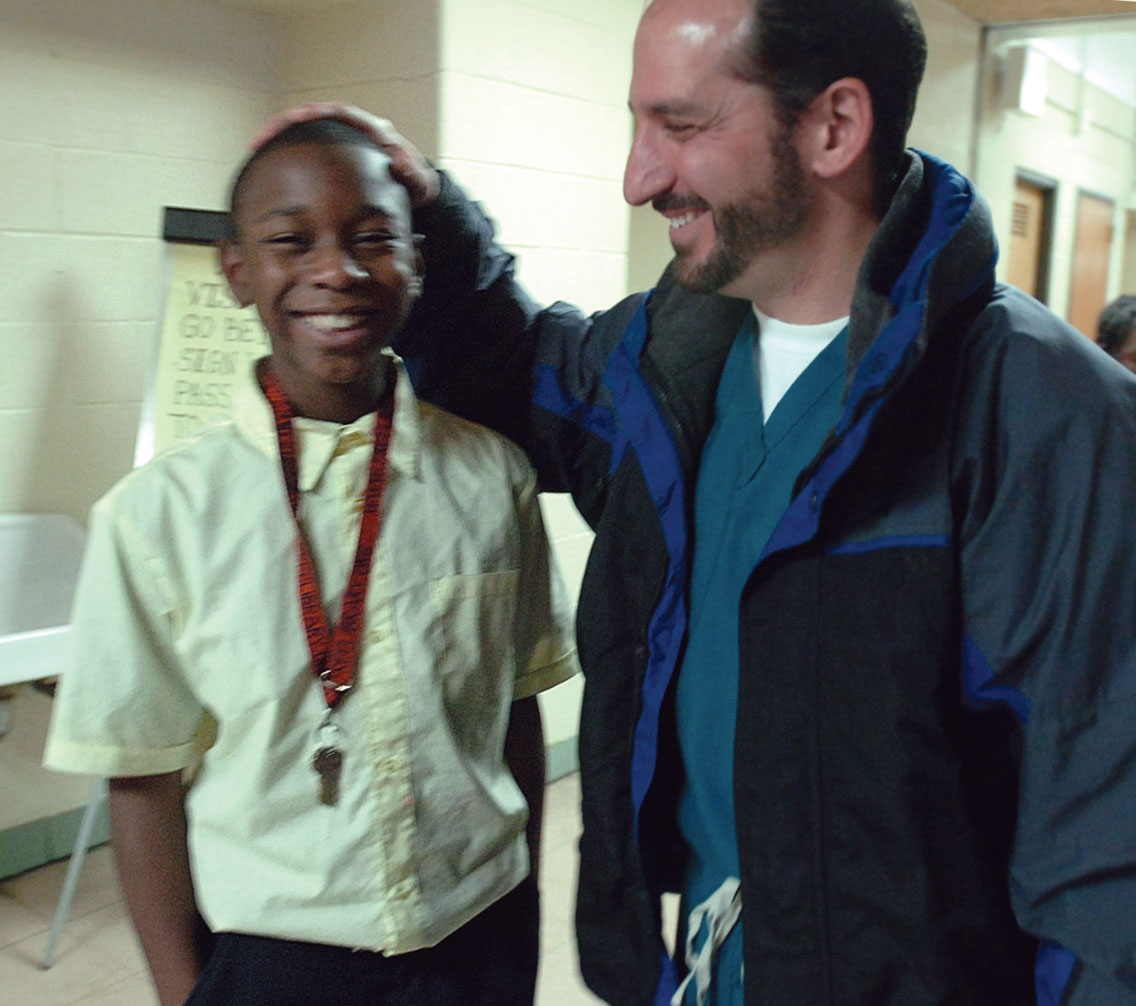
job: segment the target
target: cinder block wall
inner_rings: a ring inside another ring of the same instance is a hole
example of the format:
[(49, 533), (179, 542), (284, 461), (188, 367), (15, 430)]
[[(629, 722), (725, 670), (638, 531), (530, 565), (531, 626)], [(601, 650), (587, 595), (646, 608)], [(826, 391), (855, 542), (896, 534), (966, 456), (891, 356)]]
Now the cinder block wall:
[(219, 207), (227, 176), (254, 128), (275, 104), (280, 52), (277, 19), (190, 0), (100, 0), (95, 4), (54, 0), (5, 0), (0, 11), (0, 360), (0, 511), (62, 511), (84, 522), (91, 503), (129, 469), (162, 292), (161, 206)]

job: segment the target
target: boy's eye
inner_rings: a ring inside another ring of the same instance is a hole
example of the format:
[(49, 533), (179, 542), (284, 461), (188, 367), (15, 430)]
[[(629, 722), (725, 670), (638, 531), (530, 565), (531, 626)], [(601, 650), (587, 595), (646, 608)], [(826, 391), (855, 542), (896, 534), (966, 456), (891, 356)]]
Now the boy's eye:
[(393, 245), (397, 240), (397, 235), (387, 231), (374, 230), (372, 231), (366, 231), (356, 234), (354, 239), (356, 244), (372, 247), (385, 246)]
[(295, 232), (284, 232), (271, 235), (263, 239), (264, 243), (272, 245), (290, 246), (291, 245), (301, 246), (309, 243), (307, 238), (303, 235)]

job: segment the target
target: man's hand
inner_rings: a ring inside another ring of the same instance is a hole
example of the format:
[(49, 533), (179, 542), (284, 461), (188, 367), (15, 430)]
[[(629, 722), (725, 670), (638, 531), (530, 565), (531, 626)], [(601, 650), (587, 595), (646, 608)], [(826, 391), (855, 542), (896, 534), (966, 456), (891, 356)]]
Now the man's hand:
[(290, 125), (325, 118), (341, 121), (362, 131), (374, 140), (390, 158), (392, 177), (407, 189), (414, 207), (422, 206), (436, 198), (440, 190), (438, 173), (412, 144), (399, 134), (390, 121), (379, 117), (357, 107), (338, 102), (312, 102), (299, 105), (277, 114), (259, 131), (250, 145), (251, 149), (257, 149)]

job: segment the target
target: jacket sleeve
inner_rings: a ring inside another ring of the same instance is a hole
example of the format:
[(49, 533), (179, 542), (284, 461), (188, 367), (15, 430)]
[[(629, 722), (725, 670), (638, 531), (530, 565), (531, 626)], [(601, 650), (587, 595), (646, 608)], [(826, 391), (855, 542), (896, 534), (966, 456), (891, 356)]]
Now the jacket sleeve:
[[(621, 306), (589, 318), (570, 305), (558, 303), (546, 308), (536, 304), (516, 281), (513, 256), (496, 244), (490, 218), (443, 172), (440, 197), (415, 212), (415, 228), (424, 238), (425, 279), (423, 293), (394, 347), (405, 360), (418, 393), (436, 405), (502, 432), (524, 448), (537, 469), (542, 491), (572, 491), (585, 518), (596, 505), (590, 498), (606, 465), (606, 448), (588, 433), (588, 420), (604, 398), (603, 379), (611, 335), (628, 308)], [(549, 402), (563, 403), (563, 409), (550, 408)], [(543, 405), (536, 402), (540, 382)]]
[(1022, 723), (1021, 775), (1016, 836), (1010, 866), (1010, 895), (1019, 924), (1042, 943), (1037, 974), (1039, 1003), (1103, 1006), (1136, 1003), (1136, 604), (1136, 526), (1131, 505), (1136, 463), (1136, 381), (1089, 342), (1026, 298), (1005, 294), (981, 317), (967, 353), (956, 445), (955, 487), (964, 620), (964, 694), (973, 706), (1009, 705)]

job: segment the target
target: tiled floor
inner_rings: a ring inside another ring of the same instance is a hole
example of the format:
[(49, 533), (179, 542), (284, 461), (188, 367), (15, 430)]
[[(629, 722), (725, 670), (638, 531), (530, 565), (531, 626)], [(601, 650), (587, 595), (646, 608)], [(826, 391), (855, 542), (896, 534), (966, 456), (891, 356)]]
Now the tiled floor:
[[(55, 864), (0, 882), (0, 1005), (7, 1006), (150, 1006), (156, 1002), (118, 887), (109, 848), (93, 850), (84, 866), (71, 915), (65, 928), (54, 967), (45, 972), (38, 967), (67, 864)], [(600, 1001), (587, 992), (579, 978), (571, 922), (576, 870), (576, 843), (579, 833), (577, 776), (571, 775), (551, 784), (547, 790), (542, 869), (542, 958), (536, 1006), (586, 1006)]]

